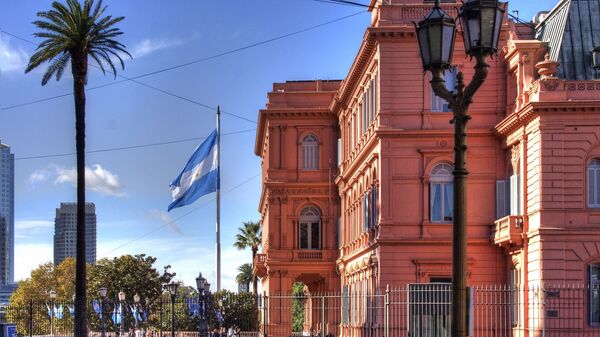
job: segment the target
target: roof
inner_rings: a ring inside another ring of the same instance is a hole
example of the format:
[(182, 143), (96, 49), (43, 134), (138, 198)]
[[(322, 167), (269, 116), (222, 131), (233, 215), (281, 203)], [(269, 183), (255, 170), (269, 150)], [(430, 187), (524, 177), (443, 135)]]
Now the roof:
[(595, 47), (600, 46), (600, 0), (561, 0), (552, 10), (544, 20), (540, 22), (536, 28), (536, 39), (548, 43), (550, 59), (560, 63), (558, 71), (558, 77), (569, 80), (588, 80), (598, 78), (599, 73), (592, 68), (592, 51)]

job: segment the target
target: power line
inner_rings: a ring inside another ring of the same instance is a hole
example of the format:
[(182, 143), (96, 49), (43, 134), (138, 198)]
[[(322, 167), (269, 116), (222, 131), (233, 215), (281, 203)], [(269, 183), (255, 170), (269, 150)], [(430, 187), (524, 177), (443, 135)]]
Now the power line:
[[(217, 108), (173, 93), (134, 79), (129, 78), (117, 73), (117, 77), (125, 79), (123, 81), (113, 82), (108, 84), (87, 88), (91, 90), (105, 87), (111, 85), (131, 81), (137, 84), (162, 93), (188, 102), (212, 110), (216, 112)], [(72, 93), (68, 93), (26, 103), (0, 108), (0, 110), (6, 110), (18, 107), (46, 101), (72, 95)], [(0, 32), (18, 39), (33, 45), (36, 45), (36, 43), (6, 31), (0, 28)], [(222, 113), (256, 124), (257, 122), (242, 116), (221, 110)], [(89, 65), (97, 69), (101, 69), (100, 67), (94, 64)]]
[[(273, 42), (296, 35), (351, 18), (360, 14), (365, 13), (365, 11), (361, 11), (346, 16), (315, 25), (292, 32), (230, 50), (212, 55), (207, 57), (201, 58), (177, 65), (164, 68), (129, 78), (122, 76), (123, 80), (87, 88), (86, 90), (89, 91), (98, 89), (130, 81), (162, 92), (208, 108), (213, 108), (198, 102), (184, 98), (178, 95), (173, 94), (157, 88), (135, 80), (142, 78), (177, 69), (204, 62), (238, 52), (259, 46)], [(51, 100), (72, 95), (72, 93), (68, 93), (22, 103), (0, 108), (0, 110), (7, 110)], [(16, 36), (3, 30), (0, 30), (10, 36)], [(19, 37), (16, 38), (32, 43), (31, 42)], [(236, 115), (234, 117), (241, 117)]]
[[(184, 214), (149, 231), (125, 243), (120, 245), (113, 249), (103, 254), (107, 255), (122, 248), (131, 244), (151, 234), (152, 234), (165, 227), (172, 224), (211, 203), (215, 199), (214, 197), (209, 200)], [(223, 196), (246, 184), (262, 174), (260, 173), (249, 178), (224, 192), (223, 191)]]
[(365, 4), (351, 1), (343, 0), (314, 0), (312, 1), (327, 3), (341, 5), (351, 6), (358, 7), (362, 7), (370, 9), (372, 9), (375, 7)]
[[(126, 150), (158, 146), (185, 142), (202, 140), (207, 137), (196, 137), (194, 138), (183, 139), (163, 142), (144, 144), (103, 149), (86, 151), (85, 154), (99, 153)], [(64, 153), (62, 154), (57, 154), (43, 155), (31, 156), (15, 158), (15, 160), (22, 160), (37, 159), (69, 156), (76, 155), (76, 153)], [(242, 130), (226, 133), (222, 133), (222, 136), (226, 136), (254, 131), (257, 129), (248, 129), (246, 130)]]

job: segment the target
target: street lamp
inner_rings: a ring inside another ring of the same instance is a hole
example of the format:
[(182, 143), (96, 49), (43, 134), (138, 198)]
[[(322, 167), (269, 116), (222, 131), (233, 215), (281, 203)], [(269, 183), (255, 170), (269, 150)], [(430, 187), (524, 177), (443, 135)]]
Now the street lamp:
[(467, 223), (466, 218), (466, 180), (468, 173), (466, 166), (466, 138), (467, 124), (471, 117), (467, 114), (474, 95), (486, 79), (489, 65), (485, 62), (485, 58), (496, 53), (502, 24), (506, 9), (506, 4), (495, 0), (468, 0), (463, 3), (459, 15), (463, 33), (465, 52), (476, 59), (475, 73), (470, 83), (465, 87), (463, 72), (458, 72), (456, 90), (451, 92), (446, 88), (443, 71), (450, 67), (453, 51), (454, 29), (454, 20), (441, 10), (440, 1), (436, 0), (433, 10), (420, 22), (416, 25), (417, 37), (421, 52), (424, 70), (432, 73), (431, 85), (436, 95), (449, 102), (453, 112), (454, 136), (454, 190), (452, 260), (453, 271), (452, 278), (453, 299), (452, 304), (452, 337), (465, 337), (467, 333), (467, 293), (466, 270)]
[(199, 332), (199, 336), (202, 337), (206, 336), (208, 332), (208, 328), (206, 320), (206, 301), (209, 291), (210, 284), (206, 281), (206, 277), (205, 279), (200, 272), (199, 275), (196, 279), (196, 283), (198, 291), (198, 308), (200, 316)]
[(100, 310), (100, 319), (101, 337), (105, 337), (105, 332), (104, 311), (104, 299), (106, 298), (107, 294), (107, 288), (101, 287), (98, 292), (100, 299), (99, 298)]
[(175, 301), (177, 293), (178, 284), (174, 282), (172, 282), (167, 285), (171, 300), (171, 337), (175, 337), (175, 330), (174, 326), (175, 316)]
[(121, 319), (119, 331), (121, 335), (125, 333), (124, 329), (126, 312), (128, 310), (123, 310), (123, 304), (125, 303), (126, 297), (126, 293), (122, 291), (121, 290), (118, 294), (118, 298), (119, 302)]
[(139, 324), (138, 319), (139, 307), (140, 297), (138, 293), (134, 294), (134, 305), (135, 311), (133, 317), (134, 315), (135, 326), (135, 330), (137, 331)]
[(600, 46), (598, 46), (594, 48), (592, 52), (593, 62), (593, 68), (596, 70), (600, 70)]
[(57, 293), (53, 290), (52, 289), (49, 293), (49, 294), (51, 301), (50, 315), (51, 321), (51, 330), (50, 335), (53, 336), (54, 334), (54, 324), (53, 324), (55, 313), (55, 302), (57, 295)]

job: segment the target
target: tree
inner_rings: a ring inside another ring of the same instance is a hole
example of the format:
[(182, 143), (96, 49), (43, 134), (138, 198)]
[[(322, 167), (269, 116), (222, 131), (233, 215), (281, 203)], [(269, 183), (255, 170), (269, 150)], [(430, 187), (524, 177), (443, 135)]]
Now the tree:
[(41, 30), (33, 35), (44, 39), (31, 57), (25, 72), (27, 73), (48, 61), (48, 67), (42, 78), (43, 86), (54, 76), (59, 81), (70, 61), (73, 78), (76, 130), (77, 182), (77, 226), (76, 249), (76, 271), (75, 337), (87, 337), (86, 324), (86, 270), (85, 247), (85, 110), (86, 103), (85, 90), (88, 74), (88, 57), (92, 58), (104, 74), (106, 64), (112, 72), (116, 77), (116, 70), (113, 60), (118, 60), (124, 70), (124, 63), (121, 57), (122, 53), (131, 56), (126, 50), (124, 45), (114, 39), (123, 33), (115, 25), (125, 17), (102, 16), (106, 9), (101, 0), (94, 4), (94, 0), (85, 0), (83, 6), (76, 0), (66, 0), (66, 6), (58, 2), (53, 2), (49, 11), (36, 13), (40, 19), (32, 23)]
[[(10, 305), (7, 311), (8, 320), (17, 324), (18, 331), (22, 331), (26, 334), (50, 334), (50, 327), (46, 324), (39, 324), (34, 327), (36, 330), (32, 332), (29, 331), (29, 312), (22, 313), (19, 311), (30, 307), (35, 308), (32, 313), (36, 322), (48, 322), (48, 316), (46, 308), (50, 300), (50, 291), (55, 291), (57, 295), (56, 302), (60, 305), (70, 302), (74, 293), (75, 283), (75, 260), (69, 257), (56, 267), (50, 262), (41, 265), (32, 271), (29, 279), (19, 282), (18, 287), (12, 295), (10, 299)], [(62, 327), (72, 327), (72, 319), (69, 315), (65, 315), (62, 320)]]
[[(261, 227), (259, 222), (248, 221), (243, 223), (243, 227), (238, 228), (238, 232), (234, 245), (238, 250), (242, 250), (247, 248), (251, 248), (252, 254), (252, 263), (254, 263), (255, 258), (259, 248), (261, 244)], [(253, 292), (256, 296), (257, 292), (257, 279), (258, 278), (254, 277), (253, 284)]]
[(235, 279), (238, 284), (242, 284), (246, 286), (246, 289), (249, 289), (249, 285), (253, 280), (252, 270), (252, 266), (250, 263), (246, 263), (241, 265), (236, 269), (240, 272), (236, 277), (236, 279)]
[(302, 332), (304, 328), (305, 318), (305, 311), (306, 297), (304, 291), (304, 284), (300, 282), (295, 282), (292, 287), (292, 332)]

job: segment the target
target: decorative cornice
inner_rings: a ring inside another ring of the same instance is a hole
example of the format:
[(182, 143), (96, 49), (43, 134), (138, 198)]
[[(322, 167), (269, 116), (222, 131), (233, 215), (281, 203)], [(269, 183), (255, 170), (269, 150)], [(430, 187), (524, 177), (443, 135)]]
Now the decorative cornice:
[(347, 104), (352, 97), (352, 95), (359, 83), (359, 81), (366, 71), (366, 67), (374, 54), (377, 42), (381, 42), (395, 40), (407, 37), (415, 37), (414, 28), (407, 26), (397, 26), (395, 27), (369, 27), (366, 31), (361, 46), (346, 78), (343, 82), (338, 92), (332, 101), (330, 106), (330, 110), (338, 115), (347, 108)]

